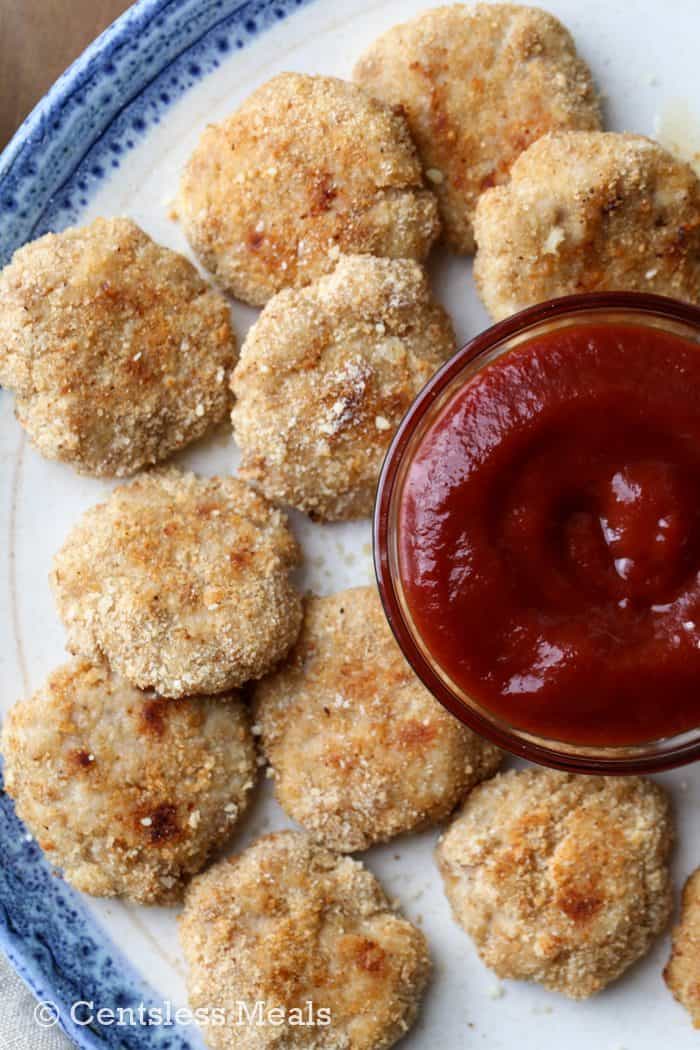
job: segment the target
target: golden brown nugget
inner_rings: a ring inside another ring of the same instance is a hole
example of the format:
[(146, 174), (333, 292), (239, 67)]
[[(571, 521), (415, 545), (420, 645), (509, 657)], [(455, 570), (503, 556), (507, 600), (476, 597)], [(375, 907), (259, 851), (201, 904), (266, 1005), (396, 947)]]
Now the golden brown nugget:
[(366, 94), (358, 86), (335, 78), (284, 73), (263, 84), (224, 123), (207, 127), (183, 174), (178, 211), (191, 246), (222, 286), (246, 302), (260, 306), (284, 287), (301, 287), (332, 269), (339, 252), (424, 259), (439, 231), (436, 197), (424, 187), (419, 160), (403, 115)]
[(545, 132), (570, 129), (593, 130), (600, 128), (599, 105), (588, 68), (578, 56), (570, 33), (554, 16), (536, 8), (506, 4), (467, 6), (457, 4), (428, 10), (407, 23), (393, 27), (373, 43), (356, 65), (353, 78), (373, 95), (403, 109), (431, 184), (438, 197), (444, 233), (452, 248), (465, 253), (474, 252), (473, 218), (477, 200), (483, 190), (506, 181), (515, 158)]
[(666, 928), (673, 903), (668, 861), (673, 829), (667, 796), (658, 785), (637, 777), (604, 777), (567, 774), (541, 769), (501, 774), (475, 789), (437, 846), (437, 859), (455, 919), (470, 934), (483, 961), (500, 977), (532, 980), (577, 1000), (597, 993), (646, 953), (656, 936)]
[(289, 575), (301, 557), (284, 515), (237, 478), (201, 478), (172, 469), (150, 472), (115, 490), (106, 501), (86, 511), (55, 558), (51, 579), (59, 614), (67, 630), (69, 651), (94, 659), (105, 658), (119, 675), (141, 688), (153, 688), (167, 698), (216, 693), (236, 687), (271, 670), (295, 641), (301, 621), (301, 599)]
[(687, 1009), (695, 1028), (700, 1028), (700, 867), (688, 878), (683, 892), (680, 922), (674, 931), (671, 957), (664, 971), (664, 978), (673, 995)]
[(230, 411), (228, 376), (238, 357), (227, 301), (205, 284), (189, 260), (155, 243), (130, 219), (98, 219), (84, 227), (47, 235), (17, 251), (0, 277), (0, 383), (14, 390), (17, 417), (42, 455), (69, 463), (82, 473), (103, 476), (124, 476), (162, 460), (202, 435)]
[(254, 483), (269, 499), (294, 506), (321, 520), (337, 520), (370, 515), (382, 460), (401, 418), (422, 386), (455, 350), (455, 335), (445, 311), (433, 300), (424, 270), (414, 261), (380, 259), (367, 256), (343, 256), (333, 273), (300, 290), (287, 290), (272, 298), (249, 333), (231, 383), (236, 399), (232, 415), (235, 439), (244, 453), (239, 474)]
[(355, 852), (405, 832), (442, 821), (473, 786), (496, 771), (502, 758), (500, 750), (479, 738), (444, 709), (423, 686), (405, 660), (389, 628), (375, 587), (359, 587), (322, 598), (307, 598), (301, 635), (286, 664), (256, 686), (254, 718), (266, 756), (274, 771), (276, 796), (284, 809), (326, 847), (345, 852)]
[[(301, 1050), (383, 1050), (393, 1045), (413, 1025), (431, 966), (424, 935), (391, 907), (377, 879), (357, 861), (315, 846), (307, 835), (290, 831), (264, 836), (238, 856), (219, 863), (191, 884), (179, 930), (189, 970), (188, 987), (190, 1007), (238, 1016), (240, 1002), (252, 1010), (257, 1002), (281, 1012), (283, 1024), (205, 1027), (204, 1036), (213, 1050), (263, 1050), (273, 1047)], [(306, 1015), (311, 1001), (317, 1025), (302, 1027), (295, 1018)]]
[(6, 790), (15, 800), (18, 813), (48, 857), (79, 890), (99, 896), (122, 896), (144, 903), (171, 903), (179, 899), (189, 878), (204, 867), (211, 854), (229, 838), (246, 806), (256, 773), (256, 756), (245, 705), (233, 694), (217, 700), (206, 698), (166, 701), (152, 693), (142, 693), (111, 673), (107, 666), (76, 659), (55, 671), (34, 695), (12, 707), (4, 723), (1, 740)]
[(473, 271), (481, 298), (497, 320), (535, 303), (567, 294), (617, 290), (657, 293), (696, 303), (700, 302), (700, 181), (691, 167), (648, 139), (626, 134), (573, 132), (543, 137), (516, 160), (509, 185), (487, 191), (478, 202), (475, 225), (478, 248)]

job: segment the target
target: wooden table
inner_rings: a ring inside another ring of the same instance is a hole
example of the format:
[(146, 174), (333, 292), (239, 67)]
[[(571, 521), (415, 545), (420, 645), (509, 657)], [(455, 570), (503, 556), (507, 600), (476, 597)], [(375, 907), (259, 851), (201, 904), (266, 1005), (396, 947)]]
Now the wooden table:
[(0, 0), (0, 149), (4, 146), (22, 120), (60, 74), (100, 32), (130, 5), (128, 0)]

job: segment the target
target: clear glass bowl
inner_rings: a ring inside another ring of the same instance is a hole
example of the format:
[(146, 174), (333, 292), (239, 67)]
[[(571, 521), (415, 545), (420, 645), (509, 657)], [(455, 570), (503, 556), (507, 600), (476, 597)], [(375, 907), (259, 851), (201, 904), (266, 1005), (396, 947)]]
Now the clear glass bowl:
[(404, 597), (398, 565), (397, 516), (405, 473), (427, 427), (431, 424), (447, 401), (482, 368), (522, 342), (563, 327), (594, 323), (631, 324), (659, 328), (700, 344), (700, 309), (674, 300), (638, 293), (603, 293), (560, 298), (529, 308), (479, 334), (452, 357), (422, 390), (403, 420), (387, 454), (380, 477), (374, 513), (374, 561), (379, 588), (386, 615), (401, 649), (423, 683), (451, 713), (478, 733), (511, 752), (538, 763), (577, 772), (614, 774), (648, 772), (676, 767), (700, 758), (700, 729), (638, 745), (614, 746), (586, 746), (562, 740), (539, 737), (508, 724), (466, 694), (443, 670), (431, 654), (414, 623)]

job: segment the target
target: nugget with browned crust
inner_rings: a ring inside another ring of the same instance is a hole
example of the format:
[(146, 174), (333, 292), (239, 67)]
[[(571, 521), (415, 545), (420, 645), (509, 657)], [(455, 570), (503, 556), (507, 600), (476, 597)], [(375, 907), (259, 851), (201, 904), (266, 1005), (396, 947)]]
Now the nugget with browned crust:
[(359, 86), (334, 78), (284, 72), (261, 86), (224, 123), (206, 128), (182, 178), (178, 212), (191, 245), (222, 286), (244, 301), (260, 306), (283, 287), (301, 287), (332, 268), (339, 252), (359, 252), (391, 257), (424, 259), (439, 230), (436, 199), (423, 184), (420, 163), (403, 115), (364, 93)]
[(160, 461), (197, 438), (226, 415), (231, 403), (227, 377), (238, 356), (227, 302), (205, 284), (189, 260), (155, 243), (131, 220), (98, 219), (84, 227), (47, 235), (19, 250), (0, 276), (0, 382), (15, 391), (17, 416), (39, 450), (47, 457), (67, 462), (81, 472), (94, 475), (123, 476)]
[(437, 194), (444, 231), (451, 246), (462, 253), (474, 251), (473, 217), (477, 199), (486, 188), (505, 182), (516, 156), (547, 131), (571, 129), (594, 130), (600, 127), (599, 106), (588, 68), (578, 56), (571, 35), (554, 16), (536, 8), (508, 4), (454, 5), (428, 10), (407, 23), (395, 26), (373, 43), (356, 65), (354, 78), (373, 95), (403, 108), (429, 180)]
[(502, 978), (529, 979), (576, 999), (589, 997), (616, 979), (649, 949), (655, 937), (667, 926), (671, 910), (671, 884), (668, 863), (673, 828), (667, 797), (659, 786), (642, 778), (571, 775), (540, 768), (502, 774), (475, 789), (438, 844), (437, 859), (455, 918), (471, 936), (483, 961)]
[(141, 688), (155, 688), (162, 696), (173, 697), (222, 692), (268, 672), (295, 642), (301, 619), (301, 599), (290, 579), (290, 570), (299, 562), (300, 553), (283, 514), (238, 478), (201, 478), (169, 469), (148, 473), (114, 491), (106, 501), (86, 511), (55, 558), (51, 581), (60, 615), (67, 629), (69, 650), (91, 658), (106, 657), (116, 672)]
[(683, 1005), (690, 1015), (694, 1027), (700, 1029), (700, 867), (688, 878), (683, 892), (680, 922), (674, 931), (671, 957), (664, 971), (664, 979), (676, 999)]
[(256, 773), (256, 756), (246, 710), (235, 694), (220, 699), (166, 701), (152, 693), (142, 693), (109, 671), (106, 665), (75, 660), (56, 670), (33, 696), (12, 708), (4, 723), (1, 742), (6, 790), (15, 800), (18, 813), (48, 857), (78, 889), (99, 896), (123, 896), (145, 903), (170, 903), (180, 898), (186, 881), (203, 867), (213, 852), (228, 839), (246, 806)]
[(447, 712), (423, 686), (405, 660), (389, 628), (375, 587), (358, 587), (328, 597), (307, 599), (301, 635), (286, 664), (256, 686), (254, 719), (266, 755), (274, 770), (276, 795), (285, 811), (328, 848), (351, 852), (444, 819), (473, 786), (496, 771), (502, 756), (496, 747), (484, 741)]
[(694, 303), (700, 302), (700, 181), (691, 167), (648, 139), (628, 134), (573, 132), (543, 137), (516, 160), (509, 185), (488, 190), (479, 200), (475, 221), (478, 250), (473, 271), (481, 298), (497, 320), (534, 303), (572, 293), (619, 290), (658, 293)]
[[(252, 1017), (256, 1004), (262, 1004), (265, 1019), (275, 1010), (277, 1022), (208, 1025), (203, 1032), (213, 1050), (265, 1050), (272, 1047), (300, 1050), (384, 1050), (394, 1044), (414, 1023), (431, 965), (424, 935), (391, 907), (377, 879), (357, 861), (317, 847), (302, 833), (286, 832), (263, 837), (238, 856), (220, 863), (191, 883), (179, 929), (189, 970), (188, 986), (190, 1005), (196, 1010), (219, 1011), (230, 1018), (241, 1018), (243, 1005)], [(316, 1024), (300, 1024), (309, 1014), (310, 1003)]]
[(455, 349), (455, 335), (445, 311), (433, 300), (423, 268), (413, 261), (343, 256), (333, 272), (301, 290), (287, 290), (272, 298), (249, 333), (231, 383), (236, 399), (232, 415), (235, 437), (243, 452), (240, 474), (257, 485), (268, 498), (294, 506), (324, 521), (370, 515), (382, 460), (400, 420), (419, 390)]

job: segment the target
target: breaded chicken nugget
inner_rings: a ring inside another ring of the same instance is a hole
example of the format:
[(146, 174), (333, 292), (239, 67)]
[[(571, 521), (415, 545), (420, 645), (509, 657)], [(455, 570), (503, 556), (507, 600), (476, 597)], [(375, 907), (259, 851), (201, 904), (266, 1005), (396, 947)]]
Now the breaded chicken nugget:
[(211, 854), (228, 839), (246, 806), (256, 772), (256, 756), (245, 707), (234, 695), (225, 696), (226, 703), (208, 698), (166, 701), (151, 693), (142, 693), (111, 673), (107, 666), (76, 659), (55, 671), (32, 697), (15, 705), (5, 720), (1, 738), (6, 790), (15, 799), (18, 813), (49, 858), (78, 889), (99, 896), (123, 896), (145, 903), (172, 903), (181, 897), (185, 882), (205, 865)]
[(190, 244), (221, 285), (243, 300), (259, 306), (284, 287), (301, 287), (332, 268), (338, 252), (367, 253), (394, 258), (424, 259), (439, 231), (436, 197), (423, 185), (420, 163), (403, 115), (364, 93), (358, 86), (335, 78), (284, 73), (261, 86), (221, 125), (207, 127), (183, 175), (178, 211)]
[(683, 893), (680, 923), (674, 931), (672, 953), (664, 972), (664, 978), (673, 995), (689, 1012), (694, 1027), (700, 1029), (700, 867), (687, 880)]
[(120, 486), (107, 499), (84, 514), (55, 558), (51, 579), (60, 616), (67, 629), (69, 651), (95, 659), (105, 657), (117, 673), (141, 688), (155, 688), (162, 696), (175, 697), (222, 692), (268, 672), (295, 642), (301, 620), (301, 599), (289, 577), (301, 557), (284, 515), (237, 478), (200, 478), (170, 468), (143, 475), (128, 485)]
[[(252, 1017), (256, 1003), (263, 1003), (264, 1014), (277, 1009), (277, 1023), (207, 1026), (203, 1034), (213, 1050), (264, 1050), (269, 1047), (317, 1050), (382, 1050), (394, 1044), (414, 1023), (431, 965), (424, 935), (392, 909), (377, 879), (358, 862), (315, 846), (305, 834), (284, 831), (261, 838), (238, 857), (221, 862), (191, 884), (179, 929), (189, 970), (188, 991), (192, 1008), (222, 1011), (236, 1022), (245, 1004)], [(310, 1002), (315, 1024), (301, 1026), (300, 1018), (308, 1019)]]
[(700, 181), (690, 166), (648, 139), (626, 134), (573, 132), (546, 136), (529, 148), (513, 166), (510, 184), (487, 191), (479, 201), (475, 221), (478, 250), (473, 271), (482, 300), (497, 320), (539, 301), (573, 293), (616, 290), (642, 291), (667, 295), (694, 303), (700, 302)]
[(539, 9), (506, 4), (467, 6), (459, 4), (426, 11), (408, 23), (395, 26), (374, 42), (357, 64), (353, 76), (372, 95), (403, 108), (425, 169), (438, 197), (444, 233), (453, 249), (468, 253), (474, 251), (473, 218), (478, 196), (487, 188), (504, 182), (516, 157), (534, 141), (548, 131), (571, 129), (594, 130), (600, 127), (599, 107), (589, 71), (578, 55), (569, 32), (555, 17)]
[(444, 819), (475, 784), (494, 773), (501, 761), (501, 751), (477, 736), (446, 711), (418, 681), (392, 636), (375, 587), (358, 587), (324, 598), (307, 598), (302, 632), (286, 664), (256, 686), (255, 717), (265, 753), (274, 770), (277, 797), (284, 810), (326, 847), (349, 852), (361, 850), (396, 835)]
[(254, 482), (271, 499), (294, 506), (324, 521), (370, 515), (381, 464), (397, 425), (421, 387), (455, 350), (455, 335), (445, 311), (433, 300), (423, 268), (413, 261), (380, 259), (367, 256), (343, 256), (333, 272), (301, 290), (287, 290), (273, 297), (249, 332), (231, 383), (236, 399), (232, 415), (236, 440), (244, 452), (240, 475)]
[(438, 844), (437, 859), (455, 918), (471, 936), (483, 961), (501, 977), (532, 980), (575, 999), (589, 998), (617, 978), (648, 950), (654, 938), (666, 927), (671, 911), (671, 888), (668, 861), (673, 829), (667, 797), (660, 787), (644, 779), (574, 775), (539, 769), (505, 773), (476, 788)]
[(90, 225), (47, 235), (19, 250), (0, 276), (0, 382), (16, 391), (16, 415), (42, 454), (72, 464), (79, 472), (101, 476), (124, 476), (163, 460), (204, 433), (211, 425), (223, 419), (231, 406), (227, 378), (238, 356), (227, 303), (203, 281), (187, 259), (155, 243), (131, 220), (119, 218), (94, 220)]

